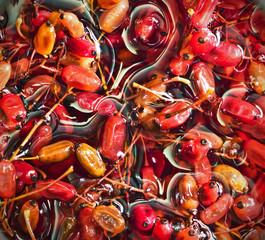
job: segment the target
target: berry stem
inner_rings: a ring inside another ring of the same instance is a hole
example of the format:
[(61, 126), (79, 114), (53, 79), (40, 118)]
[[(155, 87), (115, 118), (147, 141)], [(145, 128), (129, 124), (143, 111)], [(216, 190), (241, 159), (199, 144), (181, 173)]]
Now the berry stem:
[(28, 142), (31, 137), (42, 123), (44, 122), (44, 118), (45, 120), (57, 107), (68, 95), (72, 93), (72, 89), (73, 89), (72, 87), (68, 89), (68, 90), (62, 98), (46, 113), (44, 117), (41, 118), (31, 130), (19, 147), (18, 147), (12, 155), (10, 159), (10, 162), (14, 161), (21, 148), (23, 148)]

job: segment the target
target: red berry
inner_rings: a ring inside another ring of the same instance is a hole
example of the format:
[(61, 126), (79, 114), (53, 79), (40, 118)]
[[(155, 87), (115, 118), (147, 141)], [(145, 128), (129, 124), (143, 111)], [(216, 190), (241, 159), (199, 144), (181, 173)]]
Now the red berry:
[(156, 219), (156, 215), (154, 209), (150, 206), (146, 204), (139, 204), (133, 207), (130, 218), (130, 222), (133, 228), (135, 228), (138, 230), (142, 231), (146, 231), (150, 230), (154, 226)]

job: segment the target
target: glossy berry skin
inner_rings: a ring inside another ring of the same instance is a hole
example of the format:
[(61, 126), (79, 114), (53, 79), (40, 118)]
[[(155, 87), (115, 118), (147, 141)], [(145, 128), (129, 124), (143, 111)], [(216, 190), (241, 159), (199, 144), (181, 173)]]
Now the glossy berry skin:
[(176, 237), (175, 240), (199, 240), (199, 234), (198, 230), (197, 230), (190, 228), (184, 228), (186, 229), (182, 229), (178, 232)]
[(30, 201), (25, 202), (22, 207), (17, 218), (17, 222), (19, 226), (24, 233), (28, 233), (28, 229), (26, 223), (25, 216), (25, 212), (28, 212), (28, 214), (26, 213), (28, 220), (33, 231), (35, 230), (38, 224), (39, 220), (39, 207), (37, 202), (33, 200), (28, 200)]
[[(30, 147), (30, 152), (31, 156), (36, 156), (41, 148), (49, 143), (52, 139), (52, 130), (50, 126), (46, 125), (43, 125), (39, 127), (32, 139), (32, 143)], [(35, 164), (38, 161), (34, 161)]]
[(198, 162), (194, 164), (194, 170), (195, 174), (194, 176), (196, 180), (197, 184), (199, 187), (205, 184), (206, 183), (210, 182), (212, 175), (211, 167), (212, 167), (209, 160), (207, 156), (205, 156)]
[(35, 99), (42, 93), (48, 89), (53, 82), (54, 80), (51, 76), (47, 75), (38, 75), (29, 80), (24, 86), (23, 89), (23, 96), (27, 101), (31, 101)]
[(143, 182), (143, 188), (144, 190), (154, 194), (158, 194), (158, 190), (157, 183), (155, 176), (154, 169), (150, 166), (146, 167), (142, 167), (141, 170), (141, 174)]
[(200, 188), (199, 193), (199, 199), (200, 203), (204, 205), (204, 206), (208, 206), (212, 204), (217, 201), (218, 195), (218, 185), (213, 181), (206, 183)]
[(83, 39), (69, 38), (68, 40), (68, 44), (69, 50), (75, 54), (80, 55), (78, 56), (85, 57), (94, 58), (97, 53), (95, 44), (94, 44), (87, 40)]
[(4, 95), (0, 101), (0, 106), (1, 118), (5, 127), (10, 130), (14, 130), (16, 126), (22, 125), (21, 124), (21, 122), (25, 119), (26, 115), (26, 111), (23, 103), (20, 97), (14, 94), (11, 93), (9, 94)]
[(73, 131), (73, 123), (71, 119), (71, 117), (67, 110), (64, 106), (65, 105), (59, 104), (54, 111), (54, 112), (57, 116), (59, 121), (59, 127), (61, 132), (65, 132), (69, 134), (71, 134)]
[(16, 171), (17, 178), (25, 184), (32, 184), (35, 182), (36, 182), (38, 175), (36, 171), (31, 165), (26, 162), (18, 160), (12, 162), (15, 167)]
[(200, 212), (200, 218), (204, 224), (211, 224), (217, 221), (223, 217), (229, 210), (230, 208), (233, 204), (234, 200), (232, 196), (230, 194), (224, 193), (216, 202)]
[(155, 32), (159, 27), (160, 21), (161, 20), (159, 16), (156, 12), (151, 11), (147, 11), (147, 13), (141, 18), (142, 17), (138, 17), (135, 21), (135, 36), (139, 41), (144, 42), (148, 41), (149, 39)]
[(220, 42), (220, 44), (210, 52), (200, 55), (200, 58), (204, 61), (208, 62), (214, 65), (222, 67), (236, 67), (241, 61), (243, 57), (243, 51), (241, 47), (233, 43)]
[(103, 131), (102, 135), (101, 150), (101, 154), (105, 157), (109, 158), (112, 162), (117, 160), (124, 155), (123, 152), (126, 136), (126, 125), (125, 121), (122, 117), (118, 116), (111, 116), (106, 122)]
[(186, 210), (194, 210), (198, 207), (199, 203), (198, 198), (198, 190), (196, 182), (194, 178), (194, 177), (189, 174), (185, 174), (180, 180), (178, 186), (178, 192), (179, 204), (181, 207), (182, 208)]
[(76, 101), (81, 108), (89, 111), (93, 111), (97, 112), (102, 115), (111, 115), (116, 109), (116, 107), (113, 101), (109, 99), (104, 99), (104, 97), (96, 93), (90, 92), (80, 92), (76, 97)]
[(264, 204), (265, 200), (265, 190), (264, 192), (265, 186), (265, 176), (263, 175), (261, 175), (256, 182), (256, 183), (253, 188), (250, 195), (258, 202)]
[(261, 113), (260, 113), (259, 109), (252, 104), (242, 99), (230, 96), (225, 96), (227, 97), (223, 97), (221, 103), (220, 108), (222, 112), (226, 114), (231, 116), (239, 121), (245, 122), (246, 123), (250, 123), (256, 120), (260, 117)]
[(190, 162), (193, 163), (199, 162), (202, 158), (206, 156), (211, 146), (209, 141), (205, 139), (199, 139), (199, 138), (197, 139), (188, 141), (183, 144), (181, 152), (181, 157), (185, 160)]
[(9, 131), (3, 127), (0, 127), (0, 152), (4, 152), (8, 147), (8, 145), (10, 138)]
[[(205, 96), (210, 88), (215, 88), (215, 81), (212, 70), (207, 64), (202, 62), (198, 62), (193, 65), (191, 69), (192, 70), (191, 75), (191, 83), (193, 91), (195, 96), (199, 99)], [(214, 92), (207, 97), (208, 100), (212, 100), (215, 96), (215, 92)]]
[[(75, 196), (76, 192), (75, 188), (70, 184), (62, 181), (59, 181), (55, 183), (48, 188), (40, 192), (41, 195), (49, 199), (58, 199), (63, 201), (67, 201), (71, 199)], [(47, 180), (41, 180), (37, 181), (36, 190), (42, 189), (43, 188), (54, 182), (56, 180), (49, 179)]]
[(104, 234), (102, 229), (98, 223), (97, 223), (92, 214), (92, 209), (87, 207), (84, 208), (80, 210), (78, 217), (78, 221), (77, 226), (79, 230), (80, 228), (81, 234), (81, 239), (90, 239), (103, 240), (104, 238)]
[(51, 13), (45, 10), (41, 10), (39, 11), (35, 13), (34, 12), (31, 20), (33, 25), (33, 26), (37, 28), (41, 26), (41, 25), (47, 21)]
[(155, 175), (160, 178), (164, 169), (166, 160), (162, 150), (161, 149), (157, 149), (149, 148), (146, 153), (147, 153), (147, 157), (149, 164), (153, 167)]
[(2, 90), (8, 82), (11, 76), (12, 72), (12, 66), (9, 62), (3, 61), (1, 61), (0, 64), (0, 73), (1, 77), (0, 86), (0, 90)]
[(96, 91), (100, 88), (101, 82), (99, 78), (92, 70), (81, 67), (77, 65), (69, 65), (63, 69), (62, 76), (62, 80), (68, 85), (77, 89), (85, 91)]
[(193, 53), (198, 55), (207, 53), (212, 51), (217, 45), (217, 39), (215, 35), (207, 28), (203, 29), (200, 29), (200, 30), (193, 33), (192, 36), (190, 43), (191, 48), (193, 52)]
[(154, 227), (152, 231), (152, 239), (155, 240), (170, 240), (171, 236), (172, 232), (173, 234), (173, 229), (171, 224), (167, 219), (163, 218), (159, 219), (157, 219)]
[(156, 220), (156, 215), (154, 209), (150, 206), (146, 204), (139, 204), (135, 206), (134, 206), (130, 215), (130, 222), (133, 228), (134, 228), (137, 230), (143, 231), (147, 231), (151, 229), (154, 225)]
[(258, 141), (253, 139), (248, 139), (250, 140), (245, 141), (243, 145), (243, 148), (246, 153), (247, 153), (248, 159), (252, 164), (256, 164), (257, 166), (264, 167), (265, 161), (265, 145)]
[(190, 66), (194, 61), (193, 57), (192, 59), (185, 60), (181, 57), (180, 56), (176, 56), (171, 60), (170, 65), (169, 67), (174, 75), (181, 75), (179, 76), (185, 75), (188, 71)]
[(2, 160), (0, 163), (0, 197), (4, 198), (5, 199), (10, 198), (15, 194), (16, 188), (16, 170), (13, 164), (7, 160)]
[(196, 7), (195, 12), (192, 16), (191, 21), (192, 25), (197, 28), (199, 29), (206, 28), (212, 17), (213, 12), (215, 8), (218, 3), (218, 0), (211, 0), (207, 1), (203, 0), (199, 0)]
[(258, 217), (261, 213), (263, 204), (259, 202), (254, 198), (249, 195), (239, 195), (235, 200), (233, 205), (233, 209), (236, 214), (240, 220), (248, 222)]
[(175, 103), (174, 103), (165, 107), (160, 113), (163, 116), (159, 116), (155, 118), (155, 121), (159, 126), (162, 130), (166, 130), (178, 127), (179, 126), (186, 122), (190, 116), (191, 112), (190, 108), (185, 111), (180, 113), (174, 113), (189, 106), (187, 103), (183, 102), (177, 102)]

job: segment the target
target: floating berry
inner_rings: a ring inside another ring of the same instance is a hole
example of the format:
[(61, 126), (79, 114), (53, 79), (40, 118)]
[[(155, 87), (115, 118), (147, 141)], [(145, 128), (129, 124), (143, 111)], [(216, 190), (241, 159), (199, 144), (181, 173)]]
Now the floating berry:
[(14, 130), (16, 127), (21, 125), (21, 122), (25, 119), (26, 115), (26, 111), (23, 103), (20, 97), (14, 94), (11, 93), (9, 94), (4, 95), (0, 101), (0, 106), (1, 118), (5, 127), (10, 130)]
[(155, 211), (154, 211), (152, 207), (146, 204), (136, 204), (138, 205), (134, 206), (130, 215), (130, 222), (135, 229), (142, 231), (146, 231), (150, 230), (154, 226), (156, 219)]
[(83, 39), (69, 38), (68, 40), (68, 44), (69, 50), (75, 54), (76, 54), (83, 57), (87, 57), (94, 58), (97, 54), (96, 48), (95, 44), (87, 40)]
[(101, 84), (101, 80), (99, 78), (92, 70), (81, 67), (76, 65), (69, 65), (63, 69), (62, 76), (63, 81), (68, 85), (77, 89), (85, 91), (97, 91), (99, 88)]
[(16, 188), (16, 171), (15, 167), (12, 163), (7, 160), (3, 160), (1, 161), (0, 162), (0, 197), (4, 198), (10, 198), (15, 194)]
[(199, 200), (204, 206), (208, 206), (212, 204), (217, 201), (219, 190), (217, 183), (215, 181), (211, 181), (211, 182), (206, 183), (200, 188), (199, 193)]

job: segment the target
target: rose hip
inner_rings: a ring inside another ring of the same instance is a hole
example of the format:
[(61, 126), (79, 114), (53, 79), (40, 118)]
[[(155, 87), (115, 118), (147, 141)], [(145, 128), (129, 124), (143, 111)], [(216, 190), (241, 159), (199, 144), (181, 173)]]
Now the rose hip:
[(98, 4), (101, 8), (105, 9), (109, 9), (113, 7), (121, 1), (122, 0), (98, 0)]
[[(76, 192), (75, 188), (70, 184), (62, 181), (58, 181), (46, 189), (40, 192), (41, 195), (46, 198), (51, 199), (58, 199), (63, 201), (67, 201), (72, 199), (75, 196)], [(48, 186), (50, 184), (54, 182), (56, 180), (50, 179), (48, 180), (38, 180), (36, 186), (36, 190), (38, 190)]]
[(232, 189), (236, 192), (241, 193), (246, 193), (248, 190), (248, 183), (245, 177), (235, 168), (231, 166), (223, 164), (218, 164), (215, 168), (214, 166), (213, 172), (216, 176), (218, 178), (224, 178), (224, 181), (228, 183), (231, 188)]
[(68, 12), (63, 12), (65, 13), (61, 13), (59, 19), (60, 17), (60, 21), (63, 25), (68, 31), (70, 35), (74, 38), (81, 38), (85, 34), (84, 30), (84, 26), (83, 24), (74, 13)]
[(52, 53), (52, 49), (53, 50), (56, 38), (55, 28), (51, 22), (50, 21), (46, 21), (48, 22), (43, 23), (40, 27), (34, 38), (34, 46), (36, 51), (40, 54), (46, 56)]
[(0, 162), (0, 197), (1, 197), (5, 199), (10, 198), (15, 194), (16, 188), (16, 170), (13, 164), (7, 160), (3, 160), (1, 161)]
[(73, 153), (74, 153), (75, 149), (74, 143), (68, 140), (62, 140), (46, 146), (42, 147), (38, 153), (37, 159), (38, 158), (40, 162), (47, 164), (49, 164), (63, 161), (70, 157)]
[(32, 23), (34, 27), (38, 28), (44, 23), (47, 21), (51, 13), (45, 10), (39, 10), (41, 11), (34, 12), (31, 19)]
[(88, 69), (75, 65), (69, 65), (63, 69), (62, 76), (63, 81), (68, 85), (77, 89), (85, 91), (97, 91), (99, 88), (101, 84), (101, 80), (99, 78), (92, 70)]
[(194, 61), (194, 59), (193, 58), (189, 58), (186, 60), (179, 56), (176, 56), (171, 60), (169, 68), (170, 68), (173, 74), (183, 76), (181, 75), (185, 75), (188, 71), (190, 66)]
[(26, 58), (21, 58), (21, 59), (17, 61), (12, 63), (11, 66), (12, 69), (10, 79), (15, 79), (23, 77), (23, 75), (27, 72), (29, 65), (29, 60)]
[(182, 177), (179, 183), (178, 189), (179, 195), (179, 203), (182, 208), (186, 210), (192, 211), (196, 209), (197, 208), (199, 204), (198, 197), (198, 192), (197, 185), (195, 180), (190, 174), (186, 174), (184, 177)]
[(105, 157), (109, 158), (112, 162), (118, 160), (121, 156), (122, 158), (124, 154), (123, 152), (125, 143), (126, 135), (126, 125), (125, 120), (121, 117), (117, 115), (118, 116), (111, 116), (106, 122), (103, 129), (101, 145), (101, 154)]
[(103, 231), (107, 231), (107, 234), (113, 237), (118, 234), (124, 231), (125, 229), (125, 221), (119, 210), (114, 206), (106, 206), (102, 205), (95, 208), (94, 207), (92, 214), (97, 223), (105, 230)]
[(95, 111), (102, 115), (111, 115), (116, 109), (116, 107), (113, 101), (107, 98), (105, 98), (100, 95), (96, 93), (88, 92), (81, 92), (76, 96), (76, 100), (78, 104), (80, 107), (89, 111)]
[(27, 113), (25, 109), (24, 105), (20, 97), (14, 94), (10, 93), (5, 95), (4, 95), (0, 101), (0, 106), (1, 118), (3, 122), (5, 127), (10, 130), (14, 130), (17, 126), (20, 126), (22, 121), (25, 119)]
[(75, 54), (76, 54), (82, 57), (88, 57), (93, 58), (95, 57), (97, 53), (95, 44), (94, 44), (87, 40), (83, 39), (69, 38), (68, 40), (68, 44), (69, 50)]
[(106, 32), (109, 33), (113, 32), (115, 30), (120, 26), (124, 19), (129, 8), (129, 1), (127, 0), (122, 0), (112, 8), (105, 10), (101, 15), (99, 19), (99, 24), (101, 29)]
[(143, 184), (143, 189), (147, 192), (149, 193), (150, 192), (153, 194), (157, 195), (158, 191), (158, 189), (157, 182), (155, 177), (154, 170), (151, 166), (147, 166), (149, 167), (142, 167), (141, 169), (141, 173)]
[(35, 169), (29, 164), (23, 161), (17, 160), (12, 162), (16, 170), (16, 175), (18, 179), (18, 181), (22, 181), (24, 185), (25, 184), (32, 184), (37, 181), (38, 175)]
[[(200, 62), (194, 64), (191, 69), (192, 70), (191, 75), (191, 84), (193, 88), (194, 93), (196, 97), (201, 98), (206, 94), (210, 87), (211, 88), (215, 88), (215, 82), (214, 77), (212, 71), (208, 66), (208, 65), (202, 62)], [(206, 98), (210, 100), (215, 96), (215, 93), (213, 93)]]
[(207, 1), (203, 0), (199, 0), (196, 7), (195, 12), (192, 16), (191, 21), (193, 26), (200, 29), (202, 28), (206, 28), (211, 19), (215, 8), (218, 3), (218, 0), (211, 0)]
[(216, 37), (208, 28), (204, 28), (197, 31), (193, 32), (192, 37), (190, 43), (191, 48), (194, 54), (201, 55), (199, 54), (204, 54), (210, 52), (216, 47), (218, 42)]
[(39, 221), (39, 209), (38, 204), (37, 202), (33, 200), (28, 200), (30, 201), (25, 202), (22, 207), (18, 216), (17, 215), (17, 220), (18, 224), (23, 232), (26, 233), (30, 232), (26, 222), (27, 220), (30, 226), (32, 232), (33, 231), (36, 229), (36, 228)]
[(218, 221), (221, 218), (228, 212), (234, 201), (232, 196), (229, 194), (225, 193), (213, 204), (202, 211), (200, 213), (200, 219), (206, 224), (211, 224)]
[(233, 205), (233, 209), (238, 217), (239, 218), (243, 221), (250, 221), (258, 217), (260, 214), (262, 210), (262, 204), (250, 196), (248, 195), (239, 195), (235, 200)]
[[(50, 143), (52, 139), (52, 131), (51, 127), (47, 125), (44, 125), (39, 127), (32, 139), (32, 143), (30, 147), (30, 155), (32, 156), (36, 156), (41, 148)], [(34, 162), (36, 162), (35, 160)]]
[(265, 200), (265, 193), (264, 189), (265, 185), (264, 182), (265, 184), (265, 179), (264, 175), (261, 175), (258, 179), (253, 188), (251, 192), (250, 193), (251, 196), (259, 203), (260, 203), (264, 204)]
[(264, 63), (254, 62), (254, 61), (250, 63), (248, 70), (249, 76), (251, 81), (250, 84), (251, 86), (258, 94), (263, 95), (265, 92), (265, 80), (264, 75), (265, 71), (265, 67)]
[(135, 35), (138, 40), (142, 42), (146, 42), (149, 40), (159, 27), (161, 20), (161, 18), (158, 13), (151, 10), (147, 10), (147, 12), (143, 14), (140, 13), (138, 17), (135, 21)]
[(160, 113), (161, 114), (166, 115), (164, 116), (159, 116), (155, 118), (155, 121), (163, 131), (164, 130), (175, 128), (183, 124), (187, 121), (190, 116), (191, 112), (191, 109), (189, 109), (181, 113), (178, 113), (174, 114), (174, 112), (176, 112), (189, 106), (189, 104), (184, 102), (177, 102), (165, 107)]
[(253, 139), (250, 139), (244, 143), (243, 148), (246, 152), (249, 160), (250, 162), (255, 164), (263, 168), (264, 167), (265, 159), (265, 154), (264, 156), (265, 150), (265, 145)]
[(95, 177), (99, 177), (105, 174), (106, 168), (105, 164), (102, 159), (99, 153), (96, 149), (85, 143), (80, 143), (76, 149), (76, 154), (79, 161), (81, 165), (91, 176)]
[(199, 234), (198, 230), (190, 228), (184, 228), (186, 229), (181, 229), (177, 234), (175, 240), (199, 240)]
[(134, 228), (141, 231), (147, 231), (153, 228), (154, 225), (156, 220), (156, 215), (154, 209), (150, 206), (146, 204), (138, 204), (133, 207), (133, 208), (130, 215), (130, 222), (133, 228)]
[(200, 55), (200, 58), (204, 61), (208, 62), (217, 66), (224, 67), (235, 67), (242, 61), (243, 57), (243, 51), (241, 47), (237, 45), (232, 43), (220, 42), (220, 44), (210, 52)]
[[(46, 90), (50, 87), (53, 82), (54, 82), (55, 85), (54, 79), (51, 76), (47, 75), (39, 75), (35, 77), (34, 77), (27, 82), (24, 86), (22, 91), (23, 93), (23, 97), (29, 101), (33, 100), (43, 93)], [(57, 92), (59, 87), (57, 84)]]
[(82, 209), (81, 209), (78, 215), (78, 220), (77, 225), (76, 227), (81, 230), (82, 235), (82, 239), (93, 239), (102, 240), (104, 239), (104, 235), (102, 229), (93, 216), (93, 210), (90, 208), (86, 207)]
[(165, 157), (161, 149), (154, 149), (148, 148), (146, 154), (147, 152), (147, 157), (149, 164), (153, 167), (154, 173), (158, 178), (160, 178), (164, 169), (166, 160), (165, 161)]
[(183, 159), (192, 163), (198, 163), (202, 158), (206, 156), (211, 146), (209, 141), (205, 139), (197, 139), (193, 140), (190, 140), (184, 143), (182, 147), (181, 154), (181, 156)]
[(171, 238), (171, 234), (173, 233), (173, 229), (171, 224), (170, 221), (164, 218), (160, 218), (162, 219), (157, 219), (154, 227), (152, 233), (152, 238), (155, 240), (170, 240)]
[(223, 146), (223, 141), (221, 137), (220, 137), (216, 134), (210, 131), (200, 123), (199, 123), (196, 125), (191, 129), (186, 132), (184, 136), (186, 136), (184, 137), (191, 140), (195, 140), (197, 138), (204, 139), (208, 140), (212, 149), (218, 149)]
[(211, 167), (212, 167), (208, 158), (209, 157), (203, 157), (200, 161), (194, 164), (194, 176), (196, 180), (197, 184), (199, 187), (210, 181), (212, 176)]
[(239, 121), (242, 121), (248, 123), (252, 122), (258, 119), (261, 115), (261, 113), (257, 107), (246, 101), (239, 98), (234, 97), (230, 96), (225, 96), (227, 97), (223, 97), (221, 101), (220, 108), (223, 113), (231, 116)]
[(217, 183), (215, 181), (211, 181), (211, 182), (206, 183), (200, 188), (199, 193), (199, 199), (200, 203), (201, 203), (205, 206), (209, 206), (213, 204), (217, 200), (219, 192), (219, 189)]
[(11, 75), (11, 64), (5, 61), (1, 61), (0, 64), (0, 74), (1, 78), (0, 85), (0, 90), (2, 90), (5, 86), (9, 80)]

